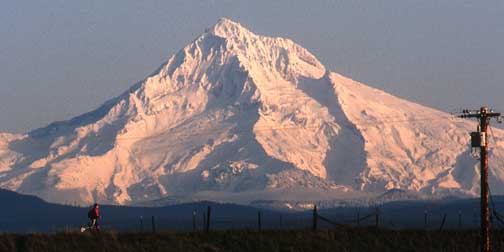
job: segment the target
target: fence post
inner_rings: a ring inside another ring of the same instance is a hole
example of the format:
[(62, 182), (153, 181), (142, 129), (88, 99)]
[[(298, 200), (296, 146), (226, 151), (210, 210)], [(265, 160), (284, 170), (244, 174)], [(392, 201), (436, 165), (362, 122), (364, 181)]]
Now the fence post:
[(192, 215), (192, 227), (194, 233), (196, 230), (196, 210), (193, 210)]
[(211, 211), (211, 207), (209, 206), (208, 205), (207, 210), (206, 226), (205, 231), (208, 233), (210, 230), (210, 225)]
[(258, 211), (258, 231), (261, 232), (262, 228), (261, 217), (261, 213), (262, 212)]
[(358, 208), (357, 211), (357, 226), (360, 226), (360, 208)]
[(143, 232), (144, 228), (143, 230), (143, 216), (140, 216), (140, 232)]
[(494, 226), (493, 225), (493, 217), (494, 219), (493, 213), (493, 209), (490, 208), (489, 211), (489, 213), (490, 227)]
[(428, 212), (426, 209), (424, 212), (424, 229), (427, 229), (428, 221)]
[(317, 223), (318, 225), (317, 220), (318, 218), (317, 207), (318, 206), (314, 205), (313, 214), (313, 224), (312, 228), (314, 232), (315, 231), (317, 230)]
[(375, 227), (378, 228), (379, 228), (379, 218), (380, 212), (378, 207), (376, 207), (375, 210)]
[(152, 226), (152, 232), (155, 233), (156, 233), (156, 231), (155, 218), (153, 215), (151, 219), (152, 223), (151, 222)]
[(462, 227), (462, 213), (460, 209), (458, 212), (458, 226), (460, 230)]
[(447, 214), (445, 213), (443, 217), (442, 222), (439, 229), (441, 231), (443, 228), (446, 220)]
[(207, 226), (206, 222), (207, 224), (206, 215), (206, 211), (204, 211), (202, 212), (203, 220), (203, 225), (202, 229), (205, 230), (206, 230), (206, 224)]

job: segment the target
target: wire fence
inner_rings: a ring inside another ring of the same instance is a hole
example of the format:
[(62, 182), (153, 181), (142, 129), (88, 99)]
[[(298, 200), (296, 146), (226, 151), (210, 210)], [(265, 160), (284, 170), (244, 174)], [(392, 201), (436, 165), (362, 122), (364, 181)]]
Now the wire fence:
[[(384, 207), (371, 207), (347, 209), (319, 209), (315, 205), (311, 211), (297, 212), (274, 212), (267, 210), (247, 211), (247, 215), (243, 214), (239, 216), (226, 212), (221, 206), (215, 210), (211, 205), (190, 211), (184, 216), (179, 215), (170, 217), (162, 216), (139, 216), (126, 219), (101, 219), (102, 230), (116, 230), (140, 232), (210, 232), (216, 230), (249, 230), (262, 231), (266, 230), (307, 229), (317, 230), (347, 228), (365, 228), (369, 227), (391, 229), (420, 229), (429, 230), (478, 229), (480, 224), (479, 213), (476, 208), (469, 212), (466, 208), (464, 211), (451, 209), (447, 210), (433, 208), (428, 210), (417, 209), (416, 212), (406, 211)], [(491, 209), (491, 229), (500, 229), (504, 227), (504, 216), (496, 210), (495, 205)]]

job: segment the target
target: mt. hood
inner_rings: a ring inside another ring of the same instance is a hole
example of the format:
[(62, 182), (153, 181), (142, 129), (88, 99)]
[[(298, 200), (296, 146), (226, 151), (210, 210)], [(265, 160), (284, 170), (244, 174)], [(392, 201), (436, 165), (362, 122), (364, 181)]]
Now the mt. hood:
[[(335, 196), (363, 192), (379, 193), (392, 189), (412, 190), (428, 194), (455, 193), (473, 195), (479, 191), (479, 161), (470, 155), (468, 132), (476, 130), (476, 123), (452, 118), (448, 114), (401, 99), (329, 71), (309, 52), (289, 39), (258, 36), (233, 21), (222, 19), (169, 59), (153, 74), (95, 110), (67, 121), (57, 122), (25, 134), (0, 134), (0, 187), (23, 193), (36, 195), (52, 202), (62, 202), (130, 204), (170, 197), (196, 198), (207, 193), (226, 193), (237, 195), (277, 198), (288, 197), (307, 197), (306, 191)], [(504, 193), (504, 132), (495, 129), (491, 144), (490, 185), (494, 193)]]

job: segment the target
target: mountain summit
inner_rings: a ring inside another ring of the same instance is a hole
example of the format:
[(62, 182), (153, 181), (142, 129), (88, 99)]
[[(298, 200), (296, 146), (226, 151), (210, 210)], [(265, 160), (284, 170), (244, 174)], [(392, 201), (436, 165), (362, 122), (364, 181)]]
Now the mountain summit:
[[(469, 155), (468, 132), (475, 129), (475, 123), (452, 119), (448, 114), (406, 101), (329, 71), (310, 52), (288, 39), (255, 35), (239, 24), (227, 19), (221, 20), (169, 59), (153, 74), (95, 110), (67, 121), (57, 122), (22, 135), (0, 134), (0, 187), (23, 193), (36, 195), (53, 202), (64, 202), (129, 204), (169, 197), (197, 200), (217, 194), (238, 196), (241, 200), (298, 198), (317, 197), (336, 197), (362, 191), (380, 193), (393, 189), (413, 190), (429, 194), (450, 193), (474, 194), (478, 189), (478, 162)], [(503, 168), (504, 132), (495, 129), (492, 155), (491, 184), (495, 193), (504, 192), (504, 172)]]

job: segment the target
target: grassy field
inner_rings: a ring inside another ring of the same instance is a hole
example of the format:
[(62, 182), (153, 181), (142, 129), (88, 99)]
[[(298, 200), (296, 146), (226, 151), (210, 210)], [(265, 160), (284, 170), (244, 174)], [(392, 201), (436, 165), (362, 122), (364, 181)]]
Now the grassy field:
[[(126, 233), (104, 232), (98, 235), (87, 233), (27, 234), (0, 234), (0, 251), (31, 251), (35, 252), (54, 251), (91, 251), (95, 252), (102, 251), (226, 251), (367, 251), (379, 252), (378, 251), (478, 251), (478, 231), (470, 230), (461, 231), (449, 230), (440, 232), (436, 231), (400, 231), (367, 229), (360, 229), (313, 231), (304, 230), (282, 231), (264, 231), (260, 233), (255, 231), (227, 231), (206, 233)], [(504, 231), (494, 231), (492, 244), (495, 251), (504, 251)]]

